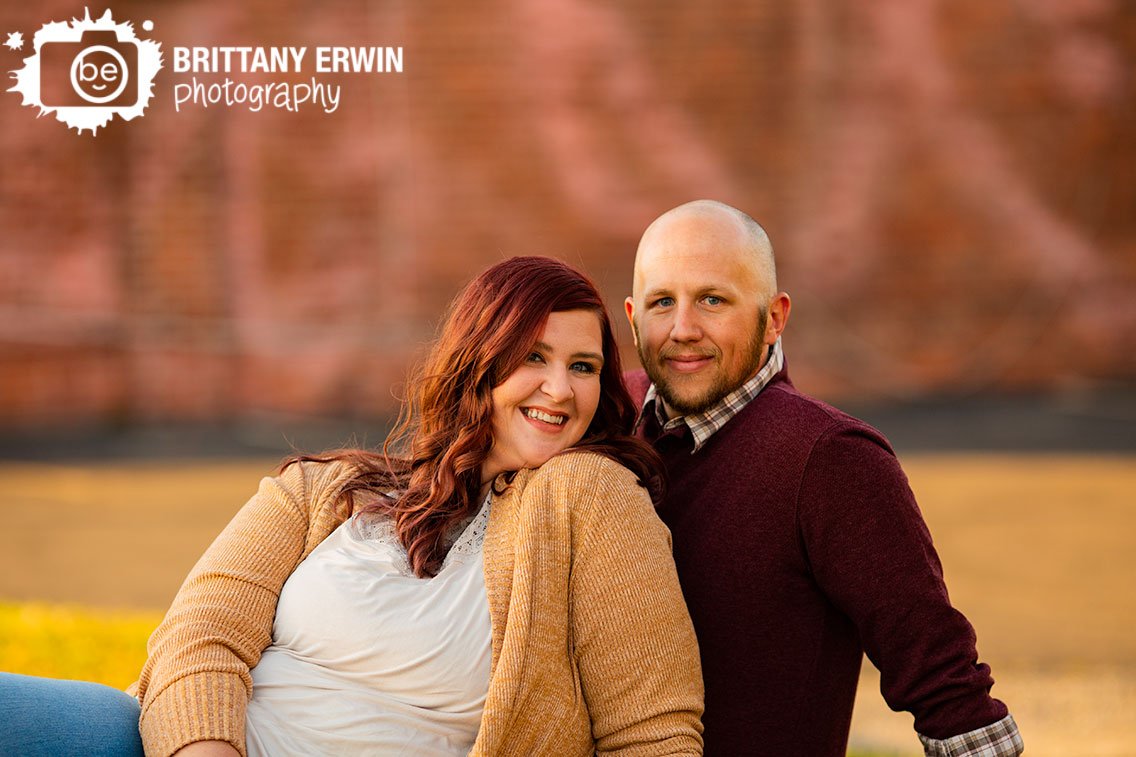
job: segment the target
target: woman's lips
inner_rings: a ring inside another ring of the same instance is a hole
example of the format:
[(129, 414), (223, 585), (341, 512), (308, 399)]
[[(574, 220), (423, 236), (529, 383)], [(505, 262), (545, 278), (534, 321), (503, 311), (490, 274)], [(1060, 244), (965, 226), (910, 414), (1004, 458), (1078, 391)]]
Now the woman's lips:
[[(529, 423), (538, 429), (547, 432), (557, 432), (566, 427), (569, 419), (565, 413), (554, 412), (539, 408), (526, 407), (521, 409), (521, 414)], [(562, 419), (559, 423), (547, 421), (540, 417), (533, 417), (537, 414), (555, 418)]]

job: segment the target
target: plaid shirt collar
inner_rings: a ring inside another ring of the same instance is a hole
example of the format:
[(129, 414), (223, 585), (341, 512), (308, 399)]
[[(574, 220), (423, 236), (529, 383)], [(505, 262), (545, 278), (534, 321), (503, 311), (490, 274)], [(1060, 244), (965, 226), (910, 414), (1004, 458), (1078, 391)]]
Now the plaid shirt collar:
[(667, 419), (654, 383), (648, 388), (636, 426), (641, 426), (648, 413), (653, 412), (663, 432), (670, 431), (684, 425), (688, 428), (694, 441), (692, 454), (701, 448), (707, 440), (756, 397), (783, 367), (784, 359), (780, 336), (771, 349), (765, 365), (749, 380), (708, 409), (699, 413)]

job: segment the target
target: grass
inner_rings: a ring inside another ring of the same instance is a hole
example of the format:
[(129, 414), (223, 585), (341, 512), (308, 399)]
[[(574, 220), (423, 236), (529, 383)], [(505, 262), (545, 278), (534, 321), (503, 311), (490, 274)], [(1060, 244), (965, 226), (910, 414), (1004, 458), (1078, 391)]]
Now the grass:
[(146, 658), (146, 640), (161, 618), (159, 613), (118, 612), (88, 609), (75, 606), (0, 602), (0, 670), (22, 674), (92, 681), (123, 689), (136, 679)]
[[(903, 462), (943, 560), (952, 599), (978, 629), (980, 656), (995, 669), (995, 695), (1009, 704), (1027, 742), (1029, 756), (1136, 756), (1136, 633), (1136, 593), (1130, 589), (1136, 568), (1136, 458), (1132, 455), (1024, 455), (975, 453), (908, 455)], [(0, 503), (6, 524), (0, 535), (0, 623), (0, 670), (95, 680), (122, 688), (134, 680), (143, 664), (145, 640), (160, 614), (110, 612), (93, 607), (164, 608), (196, 559), (252, 491), (259, 476), (272, 469), (272, 460), (218, 463), (183, 461), (67, 465), (0, 462)], [(879, 695), (877, 674), (863, 678), (853, 720), (851, 757), (921, 754), (909, 715), (891, 712)]]

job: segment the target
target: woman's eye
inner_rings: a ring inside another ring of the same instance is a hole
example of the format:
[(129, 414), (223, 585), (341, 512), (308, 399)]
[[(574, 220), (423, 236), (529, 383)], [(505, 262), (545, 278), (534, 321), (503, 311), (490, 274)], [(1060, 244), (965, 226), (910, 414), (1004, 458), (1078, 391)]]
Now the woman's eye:
[(598, 368), (594, 364), (587, 362), (577, 362), (572, 364), (571, 369), (579, 373), (588, 374), (593, 374), (598, 372)]
[(527, 362), (543, 362), (543, 356), (538, 352), (534, 351), (527, 356)]

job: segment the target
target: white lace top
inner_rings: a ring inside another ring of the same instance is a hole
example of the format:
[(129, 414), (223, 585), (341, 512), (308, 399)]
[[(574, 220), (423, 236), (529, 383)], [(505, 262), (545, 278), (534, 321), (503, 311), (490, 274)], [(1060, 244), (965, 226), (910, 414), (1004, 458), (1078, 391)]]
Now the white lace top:
[(437, 576), (425, 579), (414, 576), (389, 519), (357, 515), (340, 526), (303, 561), (284, 584), (275, 615), (273, 642), (252, 672), (253, 692), (248, 708), (246, 743), (250, 757), (294, 755), (466, 755), (476, 738), (489, 682), (491, 651), (491, 627), (483, 574), (482, 547), (489, 514), (489, 497), (473, 520), (459, 533)]

